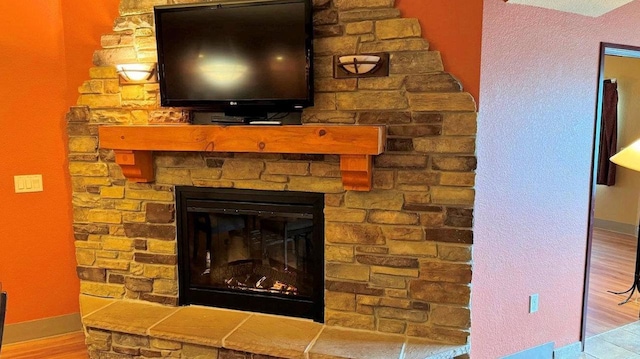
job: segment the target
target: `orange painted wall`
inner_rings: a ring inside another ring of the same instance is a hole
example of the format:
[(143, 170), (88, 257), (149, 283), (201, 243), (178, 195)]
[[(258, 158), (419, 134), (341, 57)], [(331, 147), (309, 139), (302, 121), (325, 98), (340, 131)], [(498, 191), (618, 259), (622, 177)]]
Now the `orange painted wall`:
[(474, 99), (479, 100), (480, 75), (480, 65), (483, 1), (479, 0), (396, 0), (396, 7), (401, 10), (404, 17), (418, 18), (422, 27), (423, 35), (430, 43), (430, 48), (441, 52), (446, 72), (450, 73), (460, 80), (465, 90), (473, 95)]
[(92, 65), (92, 56), (94, 51), (100, 49), (100, 36), (112, 32), (114, 20), (118, 17), (118, 6), (121, 0), (62, 0), (62, 14), (64, 22), (66, 63), (68, 87), (67, 92), (70, 105), (75, 104), (78, 97), (77, 87), (88, 79), (89, 69)]
[[(72, 100), (71, 91), (76, 92), (79, 77), (87, 77), (90, 61), (75, 68), (75, 61), (67, 62), (65, 56), (81, 56), (80, 50), (75, 50), (74, 43), (81, 42), (74, 32), (82, 32), (82, 38), (94, 38), (92, 48), (98, 48), (99, 35), (89, 33), (95, 28), (79, 24), (94, 24), (93, 12), (87, 10), (90, 3), (94, 8), (96, 3), (65, 0), (64, 8), (84, 5), (85, 12), (78, 9), (70, 18), (77, 23), (69, 27), (63, 25), (62, 1), (14, 2), (0, 5), (0, 46), (3, 54), (0, 58), (0, 77), (3, 83), (0, 89), (0, 196), (0, 279), (9, 296), (7, 315), (7, 324), (63, 315), (78, 312), (78, 283), (75, 272), (75, 259), (71, 223), (70, 188), (66, 158), (65, 114), (77, 95)], [(14, 194), (13, 176), (21, 174), (43, 174), (44, 193)], [(70, 32), (65, 36), (65, 27)], [(110, 18), (109, 27), (115, 17)], [(90, 53), (83, 58), (91, 58)]]

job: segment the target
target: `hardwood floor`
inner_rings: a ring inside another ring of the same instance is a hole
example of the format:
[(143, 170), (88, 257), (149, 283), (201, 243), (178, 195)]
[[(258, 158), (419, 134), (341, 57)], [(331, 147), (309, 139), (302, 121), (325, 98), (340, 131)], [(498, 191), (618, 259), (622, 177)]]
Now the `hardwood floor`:
[(618, 305), (626, 296), (608, 293), (607, 290), (623, 291), (629, 288), (633, 281), (637, 237), (611, 232), (595, 228), (593, 235), (593, 240), (587, 312), (587, 338), (624, 325), (637, 321), (640, 313), (639, 295), (635, 294), (631, 301), (623, 305)]
[(88, 359), (87, 348), (85, 344), (83, 332), (69, 334), (33, 341), (18, 343), (7, 345), (3, 345), (0, 354), (0, 358), (5, 359)]

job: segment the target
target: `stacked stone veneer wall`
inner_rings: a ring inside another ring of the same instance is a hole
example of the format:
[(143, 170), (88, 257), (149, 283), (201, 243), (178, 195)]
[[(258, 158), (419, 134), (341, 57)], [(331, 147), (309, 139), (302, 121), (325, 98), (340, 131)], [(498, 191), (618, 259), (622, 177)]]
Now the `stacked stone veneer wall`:
[[(181, 0), (121, 0), (119, 18), (115, 20), (114, 32), (102, 36), (102, 49), (96, 51), (89, 79), (81, 86), (78, 104), (68, 113), (69, 165), (73, 188), (74, 227), (81, 292), (86, 295), (157, 302), (177, 306), (177, 267), (173, 185), (326, 192), (326, 324), (421, 337), (443, 342), (466, 343), (470, 324), (470, 302), (472, 223), (474, 192), (476, 110), (474, 101), (444, 69), (439, 52), (429, 50), (417, 19), (402, 18), (391, 0), (314, 0), (315, 60), (315, 107), (304, 110), (304, 123), (351, 124), (387, 124), (388, 133), (387, 151), (374, 162), (374, 189), (370, 192), (344, 192), (339, 175), (339, 159), (335, 156), (273, 154), (209, 153), (155, 153), (156, 182), (149, 184), (127, 183), (110, 150), (98, 148), (97, 128), (101, 125), (155, 125), (187, 121), (181, 109), (160, 109), (157, 83), (120, 85), (113, 65), (120, 62), (156, 62), (152, 6), (186, 2)], [(391, 76), (382, 78), (333, 80), (332, 76), (332, 55), (370, 52), (390, 52)]]

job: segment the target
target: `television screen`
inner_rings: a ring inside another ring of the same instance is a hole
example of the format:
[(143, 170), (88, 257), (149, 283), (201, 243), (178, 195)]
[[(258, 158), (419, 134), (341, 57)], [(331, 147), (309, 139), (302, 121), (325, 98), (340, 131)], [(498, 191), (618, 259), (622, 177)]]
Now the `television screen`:
[(163, 106), (182, 106), (226, 111), (236, 109), (260, 107), (270, 111), (282, 111), (298, 109), (312, 104), (311, 63), (311, 25), (309, 0), (276, 1), (192, 6), (168, 6), (155, 8), (156, 32), (157, 37), (161, 102)]

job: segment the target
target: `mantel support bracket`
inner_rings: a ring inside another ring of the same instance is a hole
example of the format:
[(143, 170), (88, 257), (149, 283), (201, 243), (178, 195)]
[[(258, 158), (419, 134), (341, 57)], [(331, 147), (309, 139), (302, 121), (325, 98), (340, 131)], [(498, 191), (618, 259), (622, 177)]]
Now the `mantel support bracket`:
[(114, 150), (116, 162), (121, 168), (124, 176), (129, 180), (133, 182), (154, 182), (153, 157), (153, 151), (115, 150)]
[(342, 176), (342, 181), (346, 190), (361, 191), (370, 191), (372, 187), (372, 155), (340, 155), (340, 168)]

